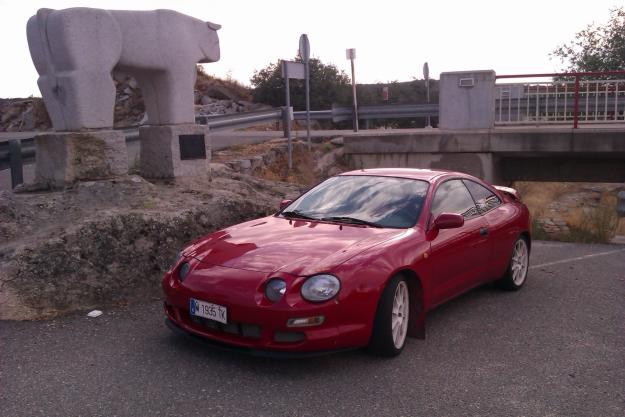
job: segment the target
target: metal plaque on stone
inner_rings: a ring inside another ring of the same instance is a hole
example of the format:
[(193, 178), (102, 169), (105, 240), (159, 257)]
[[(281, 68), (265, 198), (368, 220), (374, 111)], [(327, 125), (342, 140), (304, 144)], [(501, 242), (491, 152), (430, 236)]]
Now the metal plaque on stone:
[(179, 135), (180, 160), (206, 159), (206, 154), (205, 135), (201, 134), (195, 134), (191, 135)]

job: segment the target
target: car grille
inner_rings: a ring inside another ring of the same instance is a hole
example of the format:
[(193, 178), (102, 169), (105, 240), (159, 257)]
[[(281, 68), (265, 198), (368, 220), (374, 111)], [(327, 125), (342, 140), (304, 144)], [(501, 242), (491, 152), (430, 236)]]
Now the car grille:
[(241, 337), (255, 339), (259, 339), (261, 335), (261, 327), (257, 325), (241, 323), (232, 321), (226, 324), (224, 324), (208, 319), (202, 317), (186, 315), (190, 322), (201, 328), (234, 335)]

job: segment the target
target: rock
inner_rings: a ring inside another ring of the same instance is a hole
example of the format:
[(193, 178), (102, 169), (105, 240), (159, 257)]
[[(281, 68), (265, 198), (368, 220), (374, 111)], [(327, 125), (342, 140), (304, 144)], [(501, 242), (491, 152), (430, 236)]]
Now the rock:
[(331, 143), (336, 146), (343, 146), (344, 144), (344, 138), (342, 137), (337, 137), (332, 139), (331, 138), (330, 143)]

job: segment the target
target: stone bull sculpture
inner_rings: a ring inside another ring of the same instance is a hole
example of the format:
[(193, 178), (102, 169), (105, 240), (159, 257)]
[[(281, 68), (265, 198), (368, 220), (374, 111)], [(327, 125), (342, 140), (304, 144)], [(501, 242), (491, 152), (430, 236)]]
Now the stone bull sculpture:
[(55, 130), (60, 131), (112, 127), (115, 98), (115, 87), (111, 73), (117, 71), (130, 75), (137, 79), (144, 96), (149, 124), (156, 125), (194, 123), (193, 94), (196, 72), (196, 63), (218, 62), (220, 55), (219, 40), (216, 32), (221, 26), (169, 10), (139, 11), (122, 11), (85, 8), (72, 8), (61, 10), (41, 9), (28, 20), (27, 35), (31, 56), (39, 75), (38, 84)]

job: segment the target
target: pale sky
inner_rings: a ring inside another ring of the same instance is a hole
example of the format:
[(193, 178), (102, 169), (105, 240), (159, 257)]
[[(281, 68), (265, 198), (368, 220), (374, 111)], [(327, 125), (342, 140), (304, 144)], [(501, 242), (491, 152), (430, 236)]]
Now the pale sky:
[(576, 32), (593, 22), (600, 23), (607, 21), (610, 8), (625, 5), (624, 0), (524, 0), (515, 2), (502, 0), (474, 0), (400, 1), (396, 0), (360, 1), (318, 0), (313, 1), (279, 0), (166, 1), (162, 0), (105, 1), (87, 0), (0, 0), (0, 20), (2, 64), (0, 83), (0, 98), (40, 95), (36, 83), (37, 75), (29, 54), (24, 27), (29, 17), (42, 7), (57, 9), (79, 6), (100, 8), (145, 10), (167, 8), (220, 24), (221, 61), (205, 65), (207, 72), (222, 77), (228, 75), (248, 85), (253, 72), (279, 59), (293, 58), (297, 54), (299, 34), (306, 33), (310, 39), (312, 55), (349, 73), (349, 62), (345, 57), (345, 48), (357, 48), (356, 77), (358, 82), (406, 81), (422, 77), (423, 62), (428, 61), (432, 78), (444, 71), (494, 69), (498, 74), (550, 72), (563, 68), (558, 60), (550, 60), (549, 53), (560, 44), (571, 40)]

